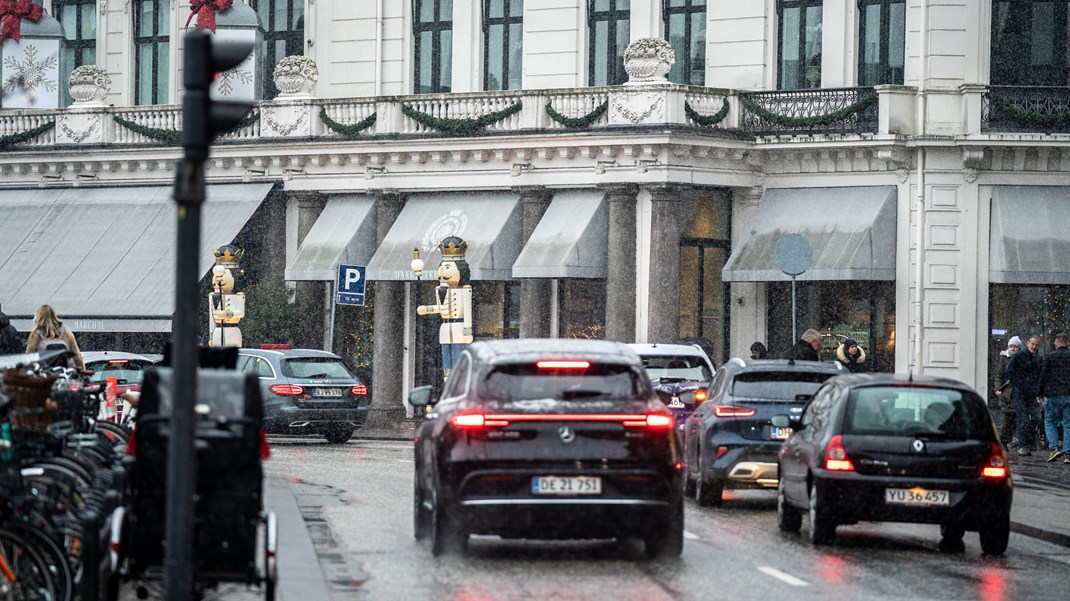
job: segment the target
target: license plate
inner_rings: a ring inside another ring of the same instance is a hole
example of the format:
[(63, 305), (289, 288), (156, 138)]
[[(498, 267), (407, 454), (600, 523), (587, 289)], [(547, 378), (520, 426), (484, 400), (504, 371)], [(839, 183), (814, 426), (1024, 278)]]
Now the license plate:
[(315, 388), (313, 392), (313, 396), (318, 397), (342, 397), (343, 393), (342, 389), (336, 388)]
[(785, 427), (777, 427), (773, 426), (775, 427), (771, 427), (770, 435), (772, 440), (785, 440), (789, 438), (792, 432), (791, 428)]
[(545, 477), (533, 477), (532, 482), (532, 493), (538, 495), (568, 494), (595, 495), (601, 494), (601, 477), (561, 477), (547, 476)]
[(682, 402), (679, 397), (673, 396), (667, 406), (671, 408), (684, 408), (686, 404)]
[(890, 488), (886, 490), (885, 498), (886, 504), (921, 506), (947, 506), (950, 504), (949, 493), (947, 490), (929, 490), (921, 488), (901, 489), (903, 488)]

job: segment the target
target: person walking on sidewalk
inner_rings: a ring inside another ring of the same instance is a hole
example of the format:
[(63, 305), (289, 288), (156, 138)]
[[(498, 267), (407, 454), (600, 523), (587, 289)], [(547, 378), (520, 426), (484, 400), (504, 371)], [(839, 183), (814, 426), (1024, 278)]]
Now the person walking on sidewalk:
[(995, 396), (997, 397), (996, 404), (1001, 417), (1000, 421), (999, 436), (1000, 441), (1005, 447), (1009, 448), (1014, 438), (1016, 422), (1014, 402), (1012, 397), (1013, 387), (1006, 375), (1006, 368), (1011, 356), (1022, 349), (1022, 340), (1017, 336), (1013, 336), (1008, 342), (1007, 348), (999, 353), (998, 365), (993, 382)]
[(1013, 396), (1017, 420), (1018, 456), (1029, 456), (1032, 448), (1037, 442), (1037, 429), (1040, 424), (1040, 407), (1038, 403), (1038, 390), (1041, 366), (1041, 360), (1039, 354), (1040, 336), (1034, 335), (1029, 338), (1025, 348), (1014, 354), (1007, 363), (1006, 374), (1013, 387)]
[[(1070, 347), (1070, 337), (1065, 333), (1058, 333), (1053, 340), (1055, 349), (1044, 359), (1038, 390), (1039, 395), (1047, 398), (1044, 423), (1050, 454), (1047, 461), (1052, 462), (1062, 458), (1064, 463), (1070, 464)], [(1062, 451), (1058, 447), (1058, 435), (1057, 423), (1061, 420), (1063, 428)]]
[(821, 333), (815, 329), (806, 329), (799, 340), (783, 355), (783, 359), (796, 360), (817, 361), (821, 360), (819, 353), (823, 339)]

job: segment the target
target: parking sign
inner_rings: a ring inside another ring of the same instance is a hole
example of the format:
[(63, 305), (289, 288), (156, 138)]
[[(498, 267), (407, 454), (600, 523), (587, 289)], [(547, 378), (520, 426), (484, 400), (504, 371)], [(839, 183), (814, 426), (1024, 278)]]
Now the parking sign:
[(365, 266), (349, 265), (339, 265), (336, 287), (336, 304), (363, 306), (365, 294)]

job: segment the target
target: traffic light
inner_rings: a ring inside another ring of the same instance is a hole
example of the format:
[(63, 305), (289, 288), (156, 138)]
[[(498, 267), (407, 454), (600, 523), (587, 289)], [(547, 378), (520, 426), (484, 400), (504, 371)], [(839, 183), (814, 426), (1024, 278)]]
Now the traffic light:
[(185, 40), (184, 59), (184, 76), (183, 123), (181, 142), (187, 161), (202, 162), (207, 159), (210, 145), (219, 133), (239, 123), (252, 108), (254, 103), (246, 101), (213, 100), (210, 96), (210, 86), (217, 75), (238, 66), (253, 51), (253, 43), (240, 41), (220, 41), (204, 30), (197, 29), (187, 33)]

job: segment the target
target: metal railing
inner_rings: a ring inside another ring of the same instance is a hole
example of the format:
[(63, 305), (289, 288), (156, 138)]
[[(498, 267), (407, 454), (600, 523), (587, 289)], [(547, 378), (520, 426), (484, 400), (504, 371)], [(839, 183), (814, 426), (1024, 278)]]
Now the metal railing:
[(1070, 133), (1070, 87), (1038, 86), (989, 86), (986, 92), (982, 93), (981, 132), (1008, 132), (1061, 133)]
[(836, 88), (742, 93), (739, 102), (742, 113), (741, 126), (744, 131), (757, 135), (785, 135), (877, 133), (879, 123), (877, 92), (872, 88)]

